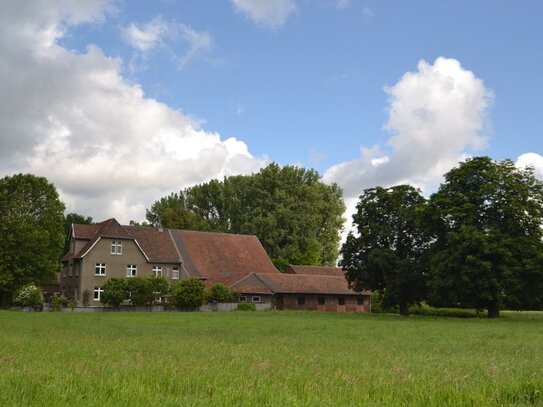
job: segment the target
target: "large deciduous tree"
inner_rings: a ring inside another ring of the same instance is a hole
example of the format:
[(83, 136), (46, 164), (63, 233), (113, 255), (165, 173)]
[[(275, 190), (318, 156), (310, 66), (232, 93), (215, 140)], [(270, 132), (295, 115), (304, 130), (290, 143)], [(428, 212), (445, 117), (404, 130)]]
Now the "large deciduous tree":
[(543, 210), (543, 184), (534, 177), (533, 168), (518, 169), (511, 160), (495, 161), (487, 157), (478, 157), (465, 161), (445, 175), (445, 181), (431, 198), (427, 218), (434, 228), (436, 238), (431, 264), (430, 302), (435, 305), (488, 309), (488, 317), (498, 317), (500, 308), (504, 306), (516, 309), (539, 308), (543, 305), (543, 255), (542, 232)]
[(356, 226), (357, 234), (350, 233), (341, 251), (342, 256), (341, 265), (346, 272), (346, 278), (355, 290), (377, 290), (381, 293), (384, 304), (390, 306), (399, 306), (400, 314), (408, 315), (408, 306), (425, 299), (428, 274), (425, 258), (425, 254), (429, 244), (429, 237), (420, 226), (419, 215), (426, 202), (418, 190), (408, 185), (400, 185), (389, 188), (377, 187), (365, 190), (361, 196), (353, 218), (353, 225)]
[(54, 280), (54, 273), (59, 270), (59, 259), (62, 251), (64, 240), (64, 205), (60, 200), (55, 187), (44, 178), (28, 174), (18, 174), (11, 176), (7, 176), (0, 180), (0, 303), (6, 304), (17, 289), (29, 283), (41, 284), (48, 283)]
[(342, 216), (345, 208), (342, 198), (342, 191), (336, 184), (328, 185), (321, 182), (319, 174), (315, 171), (292, 166), (281, 167), (276, 164), (271, 164), (254, 175), (225, 177), (223, 181), (215, 180), (189, 188), (155, 202), (147, 212), (147, 218), (151, 223), (174, 228), (246, 234), (254, 234), (259, 238), (275, 265), (282, 270), (289, 264), (333, 265), (337, 259), (340, 235), (343, 221)]

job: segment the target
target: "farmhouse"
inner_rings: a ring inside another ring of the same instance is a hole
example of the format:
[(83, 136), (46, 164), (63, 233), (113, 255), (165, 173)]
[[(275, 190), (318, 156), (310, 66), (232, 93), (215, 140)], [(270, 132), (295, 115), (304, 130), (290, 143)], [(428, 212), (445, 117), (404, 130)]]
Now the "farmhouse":
[(194, 277), (204, 280), (208, 287), (218, 283), (226, 284), (240, 293), (240, 301), (262, 303), (278, 309), (303, 309), (329, 311), (368, 312), (370, 308), (370, 293), (357, 294), (349, 288), (341, 269), (333, 267), (290, 266), (286, 274), (280, 273), (273, 265), (256, 236), (120, 225), (114, 218), (94, 225), (83, 225), (73, 224), (70, 233), (70, 248), (61, 261), (63, 268), (61, 279), (62, 293), (84, 305), (99, 306), (104, 283), (110, 277), (120, 278), (151, 275), (165, 277), (169, 282)]

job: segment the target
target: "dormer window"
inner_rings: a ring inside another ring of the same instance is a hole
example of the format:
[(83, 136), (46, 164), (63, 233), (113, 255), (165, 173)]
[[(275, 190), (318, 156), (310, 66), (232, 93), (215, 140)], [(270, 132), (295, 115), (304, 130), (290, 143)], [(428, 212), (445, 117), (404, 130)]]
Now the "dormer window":
[(112, 241), (111, 246), (111, 254), (117, 255), (121, 255), (122, 253), (122, 242), (118, 241)]

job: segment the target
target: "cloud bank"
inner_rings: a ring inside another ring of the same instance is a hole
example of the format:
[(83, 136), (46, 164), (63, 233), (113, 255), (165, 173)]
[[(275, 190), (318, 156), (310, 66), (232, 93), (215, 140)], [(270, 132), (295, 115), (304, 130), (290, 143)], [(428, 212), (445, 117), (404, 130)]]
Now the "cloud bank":
[[(144, 209), (161, 196), (185, 186), (230, 174), (245, 173), (257, 170), (266, 161), (252, 157), (246, 144), (234, 138), (223, 140), (219, 134), (203, 130), (188, 117), (145, 95), (140, 86), (128, 82), (121, 74), (122, 61), (108, 56), (91, 44), (83, 54), (64, 49), (58, 42), (71, 27), (80, 24), (93, 24), (105, 21), (110, 13), (115, 12), (114, 3), (103, 0), (89, 0), (84, 2), (58, 1), (54, 3), (45, 0), (32, 2), (9, 0), (3, 2), (0, 17), (0, 119), (0, 174), (7, 175), (19, 172), (28, 172), (45, 177), (54, 182), (69, 210), (92, 216), (98, 220), (114, 216), (124, 223), (131, 219), (142, 220)], [(160, 27), (160, 20), (149, 25), (133, 26), (126, 35), (140, 51), (147, 52), (158, 45), (169, 28)], [(192, 34), (188, 27), (181, 26), (179, 31), (189, 42)]]

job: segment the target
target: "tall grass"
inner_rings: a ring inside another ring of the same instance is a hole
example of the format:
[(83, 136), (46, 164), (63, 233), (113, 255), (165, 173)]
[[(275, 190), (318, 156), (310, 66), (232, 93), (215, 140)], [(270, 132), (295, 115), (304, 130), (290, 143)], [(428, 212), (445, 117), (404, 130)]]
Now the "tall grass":
[(446, 406), (543, 405), (543, 320), (532, 318), (506, 318), (498, 320), (445, 318), (420, 316), (406, 318), (390, 315), (351, 315), (293, 312), (223, 313), (30, 313), (0, 312), (0, 406), (94, 405), (117, 406), (161, 405), (167, 406)]

